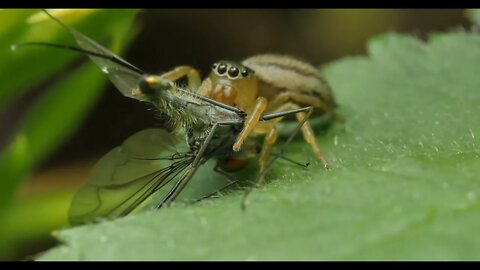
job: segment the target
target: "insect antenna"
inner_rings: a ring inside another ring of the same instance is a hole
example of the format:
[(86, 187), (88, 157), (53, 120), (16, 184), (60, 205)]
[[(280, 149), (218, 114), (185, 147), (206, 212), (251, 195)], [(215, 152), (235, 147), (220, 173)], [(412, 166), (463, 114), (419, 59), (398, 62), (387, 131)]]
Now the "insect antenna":
[(183, 154), (183, 153), (176, 152), (176, 153), (170, 156), (171, 157), (167, 157), (149, 158), (140, 158), (136, 157), (132, 159), (141, 160), (147, 160), (151, 161), (162, 160), (177, 160), (185, 158), (189, 156), (191, 156), (187, 153)]
[[(14, 51), (20, 48), (28, 46), (40, 46), (49, 47), (83, 53), (87, 55), (102, 58), (110, 61), (120, 65), (130, 70), (135, 72), (140, 75), (146, 74), (143, 70), (117, 57), (92, 51), (87, 50), (79, 47), (68, 45), (52, 43), (44, 42), (25, 42), (11, 45), (11, 50)], [(247, 114), (241, 110), (237, 108), (217, 101), (190, 91), (185, 90), (177, 87), (177, 91), (193, 96), (214, 105), (236, 113), (241, 116), (245, 116)]]
[(11, 50), (14, 51), (20, 48), (27, 46), (39, 46), (50, 47), (72, 51), (84, 53), (84, 54), (109, 60), (124, 67), (133, 71), (141, 75), (145, 74), (145, 72), (138, 68), (121, 60), (118, 58), (108, 55), (87, 50), (75, 46), (60, 44), (44, 42), (25, 42), (23, 43), (19, 43), (11, 45)]

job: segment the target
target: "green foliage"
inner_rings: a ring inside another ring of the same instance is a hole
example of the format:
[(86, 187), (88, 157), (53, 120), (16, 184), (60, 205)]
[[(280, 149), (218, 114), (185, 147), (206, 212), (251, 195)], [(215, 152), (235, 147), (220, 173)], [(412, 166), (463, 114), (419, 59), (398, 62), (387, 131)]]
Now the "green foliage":
[[(323, 72), (337, 95), (341, 113), (347, 120), (346, 125), (335, 124), (324, 134), (317, 136), (333, 169), (325, 171), (318, 163), (305, 170), (279, 161), (273, 169), (266, 187), (254, 191), (249, 198), (246, 212), (241, 212), (240, 203), (243, 192), (238, 191), (217, 199), (190, 206), (178, 205), (159, 211), (148, 211), (109, 222), (72, 228), (55, 232), (62, 244), (40, 256), (39, 260), (120, 260), (139, 259), (170, 260), (175, 259), (192, 260), (232, 259), (236, 260), (269, 259), (308, 260), (394, 259), (411, 260), (452, 259), (479, 259), (480, 237), (476, 236), (476, 228), (480, 227), (479, 202), (480, 182), (479, 127), (480, 79), (480, 37), (465, 33), (434, 34), (427, 44), (412, 37), (396, 34), (387, 34), (372, 39), (368, 46), (368, 56), (349, 57), (329, 65)], [(289, 148), (287, 155), (297, 161), (313, 155), (307, 144), (298, 138)], [(205, 171), (198, 178), (208, 178), (212, 174)]]
[[(29, 41), (39, 41), (75, 45), (74, 41), (65, 30), (53, 22), (38, 10), (0, 10), (2, 21), (0, 25), (0, 81), (2, 85), (0, 93), (0, 113), (5, 113), (9, 106), (14, 106), (18, 100), (30, 91), (39, 89), (33, 87), (57, 75), (54, 85), (48, 85), (48, 91), (34, 102), (32, 107), (26, 109), (20, 123), (16, 123), (16, 130), (5, 147), (0, 150), (0, 214), (2, 222), (0, 226), (0, 258), (4, 249), (13, 249), (13, 239), (23, 239), (22, 235), (14, 235), (7, 225), (11, 211), (8, 208), (18, 189), (29, 174), (76, 130), (89, 110), (99, 97), (106, 78), (92, 63), (86, 61), (72, 69), (66, 69), (74, 58), (85, 57), (76, 53), (41, 47), (22, 48), (15, 51), (9, 50), (12, 44)], [(126, 33), (137, 10), (71, 10), (55, 13), (61, 20), (98, 40), (106, 42), (118, 53), (122, 46), (128, 44), (129, 37)], [(61, 223), (49, 224), (48, 228), (42, 228), (43, 233), (65, 223), (65, 218)], [(35, 227), (34, 232), (40, 231)], [(28, 223), (32, 227), (36, 224)]]

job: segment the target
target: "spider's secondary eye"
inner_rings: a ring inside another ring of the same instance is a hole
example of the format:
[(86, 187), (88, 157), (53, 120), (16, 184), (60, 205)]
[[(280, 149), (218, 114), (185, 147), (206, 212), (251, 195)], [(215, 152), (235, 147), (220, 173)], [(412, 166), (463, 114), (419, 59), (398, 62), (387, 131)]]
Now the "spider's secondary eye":
[(247, 69), (243, 69), (241, 73), (243, 77), (245, 77), (249, 75), (249, 71)]
[(239, 72), (238, 68), (234, 67), (231, 67), (228, 72), (229, 75), (233, 78), (237, 77), (239, 73)]
[(219, 63), (214, 63), (213, 65), (212, 63), (211, 69), (214, 70), (217, 68), (218, 64)]
[(223, 75), (227, 70), (227, 68), (225, 64), (220, 64), (217, 69), (217, 72), (221, 75)]

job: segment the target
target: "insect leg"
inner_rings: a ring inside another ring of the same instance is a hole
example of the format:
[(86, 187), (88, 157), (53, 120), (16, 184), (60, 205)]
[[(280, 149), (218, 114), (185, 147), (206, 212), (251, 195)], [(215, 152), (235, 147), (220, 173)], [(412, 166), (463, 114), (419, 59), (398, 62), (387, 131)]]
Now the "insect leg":
[(219, 164), (221, 163), (217, 162), (217, 164), (215, 166), (213, 170), (219, 174), (221, 174), (221, 175), (226, 177), (226, 178), (231, 181), (229, 182), (236, 181), (233, 175), (225, 171), (221, 168)]
[(174, 186), (169, 192), (159, 205), (156, 207), (157, 209), (162, 207), (165, 205), (169, 206), (168, 205), (175, 200), (190, 180), (198, 168), (191, 165), (188, 171), (182, 176), (180, 180), (177, 181)]
[[(219, 163), (218, 162), (214, 169), (217, 173), (219, 173), (224, 176), (230, 181), (219, 189), (211, 193), (191, 202), (192, 204), (203, 200), (220, 193), (224, 190), (239, 182), (240, 181), (239, 179), (235, 179), (232, 175), (224, 171), (219, 167)], [(303, 164), (285, 157), (284, 158), (283, 153), (279, 154), (272, 154), (272, 155), (285, 160), (294, 164), (298, 166), (305, 167), (303, 168), (308, 167), (309, 163), (305, 164)], [(260, 180), (256, 180), (257, 185), (258, 187), (258, 182), (260, 182)], [(269, 154), (267, 153), (266, 155), (268, 159)], [(263, 179), (263, 177), (259, 178), (257, 179)], [(263, 153), (263, 148), (262, 151)], [(265, 162), (267, 161), (266, 159)], [(265, 170), (260, 170), (263, 171)]]
[(263, 172), (262, 171), (258, 177), (258, 179), (259, 179), (265, 175), (266, 173), (270, 168), (275, 160), (279, 158), (283, 158), (284, 153), (287, 147), (299, 131), (299, 130), (304, 128), (303, 127), (307, 122), (308, 118), (309, 118), (313, 111), (313, 107), (306, 107), (307, 109), (307, 113), (301, 112), (297, 112), (296, 115), (300, 115), (299, 114), (303, 115), (303, 119), (300, 120), (296, 128), (290, 135), (287, 139), (286, 141), (281, 148), (278, 155), (274, 155), (274, 156), (269, 162), (266, 166)]
[(213, 125), (203, 144), (199, 150), (198, 153), (193, 162), (192, 165), (196, 166), (199, 162), (208, 145), (213, 137), (216, 130), (219, 126), (220, 126), (236, 125), (240, 123), (236, 121), (227, 121), (225, 122), (218, 122)]
[(217, 162), (216, 166), (214, 167), (214, 171), (224, 176), (228, 179), (228, 183), (223, 186), (217, 190), (206, 195), (202, 197), (191, 202), (192, 204), (203, 200), (211, 197), (215, 195), (220, 193), (224, 190), (239, 182), (240, 180), (234, 178), (233, 175), (221, 169), (219, 165), (220, 163)]
[[(266, 118), (270, 118), (271, 122), (267, 123), (263, 122), (258, 124), (254, 131), (255, 133), (260, 134), (266, 134), (259, 158), (259, 168), (260, 175), (263, 175), (263, 171), (265, 170), (266, 164), (270, 156), (271, 150), (277, 139), (278, 135), (278, 131), (277, 127), (275, 123), (282, 120), (284, 116), (293, 114), (297, 114), (306, 110), (306, 108), (294, 108), (297, 110), (288, 111), (284, 111), (263, 116), (263, 120), (266, 120)], [(264, 182), (264, 177), (262, 176), (257, 179), (256, 184), (258, 186), (262, 186)], [(305, 165), (283, 157), (284, 156), (279, 156), (281, 158), (301, 166), (305, 166)]]
[(237, 179), (233, 181), (226, 184), (219, 189), (198, 199), (190, 203), (196, 203), (220, 193), (224, 190), (236, 184), (241, 180)]
[(203, 156), (207, 147), (211, 140), (217, 128), (222, 125), (231, 125), (238, 124), (238, 122), (216, 122), (212, 127), (208, 135), (203, 144), (196, 155), (195, 158), (190, 166), (190, 168), (177, 182), (174, 186), (169, 192), (163, 200), (156, 208), (160, 208), (164, 205), (167, 205), (174, 201), (178, 196), (192, 177), (198, 168), (200, 164), (201, 159)]
[[(297, 121), (300, 122), (305, 121), (305, 122), (301, 127), (301, 128), (305, 141), (310, 144), (314, 152), (317, 159), (326, 167), (327, 167), (327, 163), (318, 144), (311, 126), (309, 122), (305, 119), (305, 115), (306, 116), (304, 112), (300, 112), (296, 114)], [(299, 105), (291, 102), (289, 102), (282, 105), (274, 111), (280, 111), (289, 110), (293, 109), (300, 108)]]
[[(299, 111), (301, 112), (296, 111), (295, 113), (296, 115), (300, 114), (304, 115), (303, 119), (300, 121), (296, 128), (290, 135), (282, 146), (280, 150), (278, 155), (274, 155), (272, 159), (268, 162), (263, 172), (259, 172), (259, 174), (256, 181), (258, 183), (260, 179), (262, 179), (271, 167), (275, 161), (279, 158), (282, 158), (287, 147), (296, 135), (307, 121), (307, 120), (313, 112), (313, 108), (311, 107), (306, 107), (305, 110), (307, 112), (305, 115), (304, 111)], [(254, 187), (248, 188), (242, 200), (241, 205), (241, 209), (244, 210), (246, 209), (246, 200), (248, 196), (253, 190)]]
[(267, 99), (263, 97), (258, 97), (254, 106), (252, 112), (249, 113), (244, 123), (244, 125), (243, 129), (239, 135), (238, 136), (236, 141), (233, 146), (233, 150), (235, 151), (239, 151), (244, 141), (254, 129), (257, 125), (260, 119), (260, 118), (267, 107), (268, 103)]

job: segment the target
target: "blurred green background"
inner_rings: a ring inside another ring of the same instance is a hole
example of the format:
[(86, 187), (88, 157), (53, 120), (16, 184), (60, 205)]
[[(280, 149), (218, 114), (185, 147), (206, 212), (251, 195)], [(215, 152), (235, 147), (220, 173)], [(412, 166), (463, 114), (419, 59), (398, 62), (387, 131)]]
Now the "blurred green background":
[[(0, 10), (0, 110), (0, 259), (26, 259), (55, 244), (50, 234), (54, 230), (68, 226), (66, 214), (72, 194), (88, 175), (90, 168), (101, 155), (138, 130), (160, 125), (153, 112), (138, 102), (124, 97), (109, 84), (101, 71), (84, 57), (74, 53), (47, 48), (25, 48), (12, 52), (10, 44), (28, 41), (44, 41), (75, 45), (74, 41), (65, 30), (50, 21), (38, 10)], [(295, 55), (319, 66), (344, 56), (364, 53), (365, 40), (377, 34), (394, 30), (424, 38), (428, 32), (456, 30), (469, 25), (464, 10), (351, 10), (347, 9), (337, 10), (176, 10), (58, 10), (53, 13), (61, 20), (121, 55), (128, 61), (149, 73), (160, 73), (179, 65), (187, 64), (199, 68), (202, 75), (206, 75), (212, 62), (221, 59), (240, 60), (254, 54), (269, 52)]]

